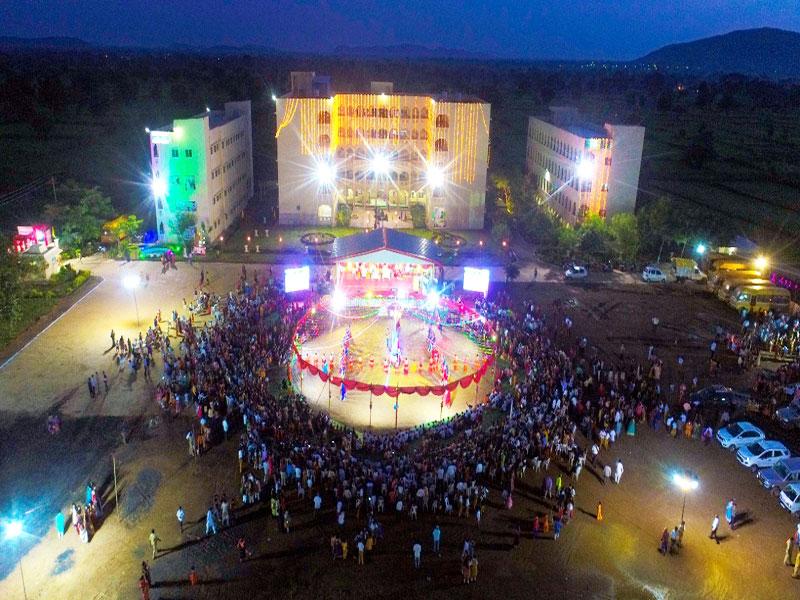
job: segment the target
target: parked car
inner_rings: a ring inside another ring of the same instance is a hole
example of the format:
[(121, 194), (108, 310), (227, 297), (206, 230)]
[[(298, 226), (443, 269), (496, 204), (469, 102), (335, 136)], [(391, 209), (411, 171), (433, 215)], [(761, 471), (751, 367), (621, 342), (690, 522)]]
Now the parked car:
[(772, 490), (775, 495), (779, 495), (782, 490), (790, 483), (800, 482), (800, 457), (791, 457), (780, 460), (772, 466), (760, 470), (757, 476), (762, 485), (766, 488)]
[(782, 443), (778, 441), (768, 440), (763, 440), (740, 448), (737, 453), (737, 460), (743, 465), (756, 471), (761, 468), (772, 466), (780, 460), (791, 457), (789, 449)]
[(642, 272), (642, 279), (646, 282), (666, 282), (667, 278), (666, 273), (663, 272), (659, 267), (651, 265), (647, 265)]
[(800, 483), (791, 483), (780, 493), (779, 500), (780, 504), (794, 515), (800, 515)]
[(749, 422), (745, 421), (741, 421), (720, 429), (717, 433), (716, 438), (722, 447), (733, 450), (765, 439), (764, 432)]
[(565, 279), (583, 279), (588, 277), (588, 271), (587, 267), (574, 265), (565, 270)]
[(730, 417), (734, 417), (737, 414), (746, 410), (750, 399), (749, 393), (736, 391), (724, 385), (716, 384), (697, 391), (690, 394), (690, 401), (694, 408), (713, 420), (717, 420), (723, 411), (727, 411)]
[(800, 398), (795, 398), (790, 404), (777, 410), (775, 416), (781, 425), (785, 427), (800, 427)]

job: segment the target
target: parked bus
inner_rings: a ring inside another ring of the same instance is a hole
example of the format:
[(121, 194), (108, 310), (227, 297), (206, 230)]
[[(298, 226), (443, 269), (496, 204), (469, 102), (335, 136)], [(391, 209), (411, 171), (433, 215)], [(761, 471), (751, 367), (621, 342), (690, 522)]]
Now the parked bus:
[(736, 279), (736, 278), (744, 280), (749, 278), (753, 279), (762, 277), (761, 272), (753, 269), (748, 269), (744, 270), (725, 270), (717, 271), (709, 280), (709, 284), (712, 290), (717, 291), (724, 280)]
[(743, 285), (735, 288), (729, 297), (728, 301), (730, 305), (739, 311), (746, 309), (757, 312), (773, 310), (779, 313), (786, 313), (790, 311), (790, 292), (786, 289), (769, 284), (767, 285)]
[(739, 276), (739, 272), (733, 272), (718, 281), (716, 293), (720, 299), (725, 300), (729, 297), (735, 288), (745, 286), (770, 285), (774, 285), (767, 279), (754, 275), (747, 275)]

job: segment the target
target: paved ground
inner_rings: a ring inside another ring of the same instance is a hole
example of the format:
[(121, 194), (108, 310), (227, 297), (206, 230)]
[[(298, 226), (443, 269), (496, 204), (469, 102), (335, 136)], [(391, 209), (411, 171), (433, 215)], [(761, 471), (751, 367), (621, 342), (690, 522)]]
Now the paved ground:
[[(133, 335), (136, 320), (132, 296), (120, 287), (121, 276), (133, 270), (150, 273), (150, 284), (136, 293), (141, 317), (146, 320), (160, 307), (165, 312), (191, 294), (200, 272), (185, 265), (161, 277), (158, 264), (97, 263), (93, 268), (105, 281), (0, 371), (1, 451), (0, 456), (0, 513), (27, 512), (22, 561), (29, 598), (135, 598), (139, 561), (147, 556), (146, 534), (155, 526), (168, 552), (155, 562), (153, 598), (330, 597), (462, 597), (715, 598), (791, 598), (800, 593), (800, 586), (781, 565), (783, 542), (795, 524), (746, 469), (740, 468), (731, 454), (717, 447), (646, 432), (624, 439), (601, 459), (622, 459), (627, 467), (621, 486), (604, 486), (587, 471), (578, 484), (578, 514), (557, 542), (531, 538), (529, 524), (534, 512), (548, 510), (537, 491), (541, 475), (530, 474), (521, 485), (513, 511), (503, 510), (495, 494), (480, 532), (467, 519), (443, 519), (444, 547), (441, 558), (429, 553), (430, 517), (413, 524), (386, 519), (389, 538), (366, 567), (330, 562), (326, 545), (334, 520), (330, 514), (319, 524), (312, 523), (308, 505), (292, 506), (298, 530), (289, 536), (280, 535), (260, 511), (240, 513), (235, 528), (204, 540), (197, 523), (181, 536), (173, 518), (178, 503), (183, 504), (191, 520), (200, 519), (212, 494), (239, 488), (232, 441), (195, 460), (188, 458), (183, 437), (189, 418), (163, 419), (155, 412), (147, 384), (117, 376), (106, 399), (90, 403), (84, 380), (90, 372), (110, 366), (108, 329)], [(642, 356), (651, 343), (665, 357), (670, 377), (682, 381), (704, 372), (707, 346), (716, 324), (736, 317), (719, 303), (686, 287), (589, 285), (519, 284), (515, 291), (547, 306), (556, 298), (566, 301), (577, 332), (612, 355), (620, 349)], [(90, 477), (102, 483), (113, 512), (88, 546), (80, 543), (73, 531), (58, 541), (51, 525), (56, 507), (67, 507)], [(687, 543), (678, 555), (664, 558), (655, 551), (661, 529), (679, 522), (681, 497), (667, 482), (672, 469), (691, 467), (700, 475), (701, 487), (687, 502)], [(748, 522), (717, 545), (706, 538), (710, 520), (731, 495), (748, 514)], [(20, 572), (15, 562), (20, 546), (3, 540), (0, 562), (0, 598), (21, 598)], [(463, 535), (475, 535), (481, 564), (478, 585), (460, 586), (457, 559)], [(217, 290), (227, 290), (239, 276), (238, 265), (205, 265)], [(57, 437), (45, 434), (45, 418), (57, 405), (65, 415), (64, 431)], [(232, 544), (244, 533), (254, 551), (253, 560), (239, 566)], [(425, 546), (422, 570), (411, 568), (410, 547), (418, 536)], [(119, 511), (114, 507), (110, 453), (115, 452), (121, 496)], [(189, 566), (196, 565), (205, 584), (192, 590), (185, 585)], [(510, 528), (519, 521), (525, 533), (519, 547), (513, 548)], [(603, 500), (607, 518), (599, 524), (591, 516), (597, 501)], [(652, 332), (649, 320), (654, 313), (661, 318), (660, 330)], [(129, 431), (131, 443), (121, 446), (121, 429)], [(685, 355), (686, 367), (678, 368), (675, 357)], [(736, 382), (731, 374), (723, 373), (722, 380)]]

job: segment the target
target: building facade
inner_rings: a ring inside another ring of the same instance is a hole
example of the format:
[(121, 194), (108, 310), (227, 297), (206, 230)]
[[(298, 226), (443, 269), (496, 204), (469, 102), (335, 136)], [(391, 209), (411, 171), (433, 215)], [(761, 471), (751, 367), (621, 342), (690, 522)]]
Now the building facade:
[(335, 225), (338, 206), (348, 205), (351, 226), (370, 228), (378, 225), (396, 228), (413, 226), (411, 212), (424, 213), (425, 225), (433, 228), (478, 229), (483, 227), (489, 144), (490, 106), (480, 100), (469, 98), (394, 93), (392, 82), (373, 82), (368, 93), (331, 93), (329, 78), (321, 78), (313, 73), (292, 73), (292, 92), (276, 99), (279, 203), (279, 222), (284, 225)]
[(158, 238), (163, 241), (180, 241), (185, 232), (178, 231), (181, 214), (187, 212), (195, 215), (196, 230), (205, 240), (212, 242), (220, 238), (239, 217), (253, 195), (251, 101), (227, 102), (222, 111), (208, 111), (191, 118), (174, 120), (171, 128), (150, 131), (150, 147), (152, 188), (156, 209)]
[(575, 124), (575, 112), (564, 109), (551, 109), (551, 119), (529, 117), (527, 141), (526, 176), (536, 187), (538, 195), (566, 221), (573, 224), (578, 223), (591, 214), (607, 218), (619, 213), (635, 211), (644, 135), (644, 127), (606, 124), (600, 129)]

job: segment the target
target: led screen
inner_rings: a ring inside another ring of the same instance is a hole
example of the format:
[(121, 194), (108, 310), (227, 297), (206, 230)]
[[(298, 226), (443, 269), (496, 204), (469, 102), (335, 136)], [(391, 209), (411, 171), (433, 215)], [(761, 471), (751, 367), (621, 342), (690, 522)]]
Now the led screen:
[(284, 273), (285, 277), (285, 292), (289, 293), (291, 292), (308, 290), (310, 286), (310, 272), (309, 265), (297, 268), (287, 268)]
[(488, 294), (490, 275), (489, 269), (482, 269), (470, 267), (465, 267), (464, 270), (463, 287), (464, 291), (473, 291)]

